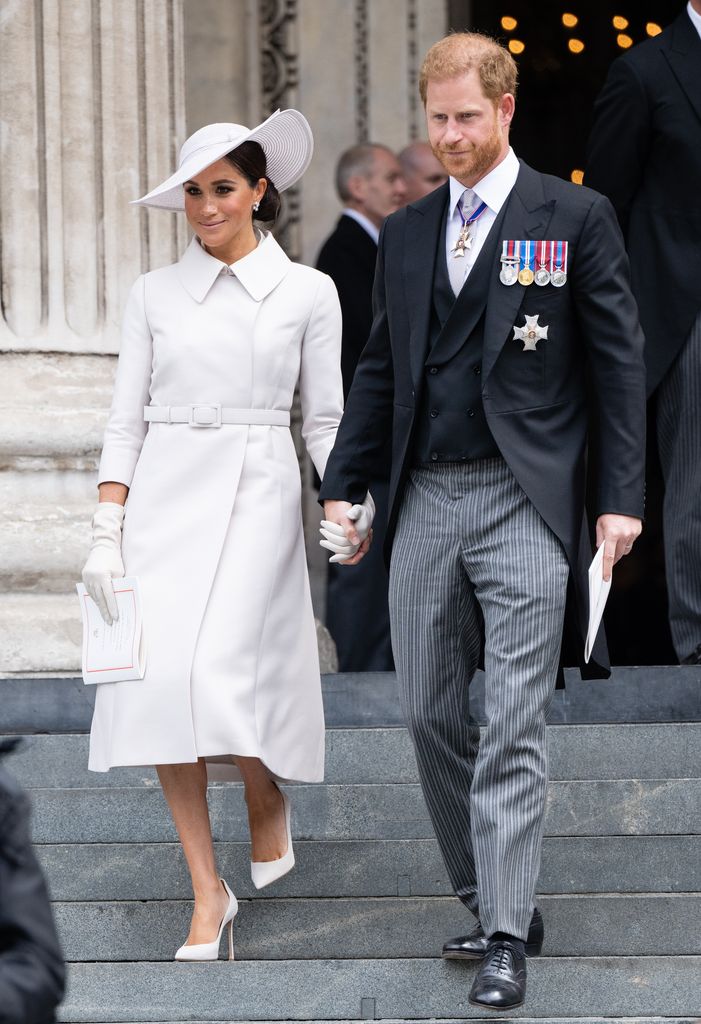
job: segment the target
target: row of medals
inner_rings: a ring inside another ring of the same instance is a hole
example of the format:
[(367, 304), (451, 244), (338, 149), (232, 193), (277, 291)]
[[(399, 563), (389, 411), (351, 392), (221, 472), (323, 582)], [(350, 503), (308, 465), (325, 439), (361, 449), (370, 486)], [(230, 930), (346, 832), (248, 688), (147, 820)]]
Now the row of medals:
[(543, 287), (550, 283), (555, 287), (561, 287), (566, 283), (567, 275), (563, 269), (555, 268), (552, 272), (542, 264), (535, 272), (527, 266), (518, 271), (519, 261), (501, 259), (500, 281), (505, 285), (512, 286), (517, 282), (527, 287), (535, 282), (536, 285)]

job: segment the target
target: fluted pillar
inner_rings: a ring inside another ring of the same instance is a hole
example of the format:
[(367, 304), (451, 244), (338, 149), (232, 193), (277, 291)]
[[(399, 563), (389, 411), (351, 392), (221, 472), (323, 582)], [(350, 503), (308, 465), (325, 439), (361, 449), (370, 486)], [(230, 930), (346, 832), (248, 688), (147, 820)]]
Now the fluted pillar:
[(0, 21), (0, 275), (2, 290), (0, 325), (0, 675), (73, 672), (79, 667), (79, 626), (74, 586), (85, 553), (90, 510), (96, 498), (95, 473), (118, 350), (121, 313), (130, 286), (141, 271), (172, 262), (186, 243), (183, 218), (128, 205), (172, 171), (185, 132), (181, 0), (22, 0), (4, 4)]

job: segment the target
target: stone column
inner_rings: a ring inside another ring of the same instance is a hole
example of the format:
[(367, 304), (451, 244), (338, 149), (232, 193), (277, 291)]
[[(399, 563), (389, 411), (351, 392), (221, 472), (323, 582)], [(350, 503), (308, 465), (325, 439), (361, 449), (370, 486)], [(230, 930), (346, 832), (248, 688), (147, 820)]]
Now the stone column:
[(129, 200), (138, 197), (172, 171), (184, 132), (181, 0), (40, 0), (4, 4), (0, 27), (0, 201), (2, 309), (0, 323), (0, 676), (78, 671), (80, 662), (80, 627), (74, 585), (87, 549), (91, 509), (96, 499), (95, 474), (118, 349), (121, 312), (129, 287), (140, 272), (176, 259), (186, 240), (184, 221), (177, 216), (129, 207)]

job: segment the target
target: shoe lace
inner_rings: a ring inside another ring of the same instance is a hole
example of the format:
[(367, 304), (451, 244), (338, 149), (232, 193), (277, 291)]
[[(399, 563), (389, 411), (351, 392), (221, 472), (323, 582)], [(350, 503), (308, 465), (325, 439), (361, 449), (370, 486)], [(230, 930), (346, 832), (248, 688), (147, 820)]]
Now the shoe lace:
[(494, 948), (490, 957), (488, 969), (490, 973), (497, 974), (507, 974), (513, 972), (514, 960), (514, 956), (513, 952), (509, 946), (502, 944), (498, 944)]

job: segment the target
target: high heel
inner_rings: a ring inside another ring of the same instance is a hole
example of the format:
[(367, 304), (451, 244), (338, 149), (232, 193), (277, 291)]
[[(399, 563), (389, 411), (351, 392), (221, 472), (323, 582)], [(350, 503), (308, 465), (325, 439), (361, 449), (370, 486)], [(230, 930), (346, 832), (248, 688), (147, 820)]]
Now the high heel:
[(238, 903), (235, 896), (224, 879), (220, 880), (229, 898), (228, 907), (222, 919), (216, 939), (209, 943), (182, 945), (175, 954), (175, 960), (183, 962), (190, 961), (218, 961), (221, 936), (224, 928), (228, 926), (229, 961), (234, 960), (233, 933), (233, 921), (238, 911)]
[(283, 856), (273, 861), (251, 862), (251, 875), (254, 886), (260, 889), (270, 884), (287, 873), (294, 867), (295, 861), (291, 832), (291, 809), (289, 800), (285, 794), (279, 791), (282, 798), (285, 815), (287, 843), (287, 850)]

